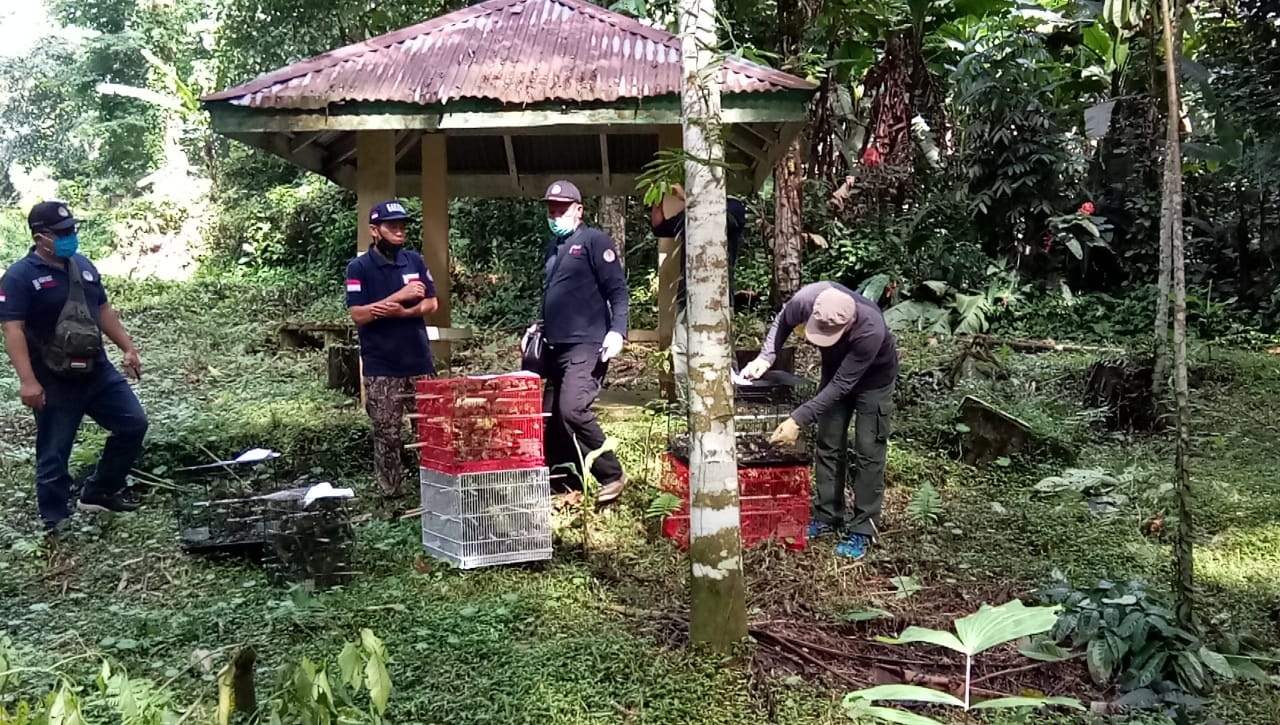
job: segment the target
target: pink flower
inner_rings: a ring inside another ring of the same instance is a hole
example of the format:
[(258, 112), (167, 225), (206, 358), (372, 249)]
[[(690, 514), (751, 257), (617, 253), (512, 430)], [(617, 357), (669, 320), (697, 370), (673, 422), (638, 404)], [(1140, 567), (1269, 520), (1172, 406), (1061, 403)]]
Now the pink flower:
[(876, 166), (883, 162), (880, 152), (873, 146), (869, 146), (865, 151), (862, 158), (864, 165), (871, 167)]
[(1081, 206), (1079, 210), (1083, 214), (1092, 216), (1095, 213), (1096, 209), (1095, 205), (1090, 201), (1085, 201)]

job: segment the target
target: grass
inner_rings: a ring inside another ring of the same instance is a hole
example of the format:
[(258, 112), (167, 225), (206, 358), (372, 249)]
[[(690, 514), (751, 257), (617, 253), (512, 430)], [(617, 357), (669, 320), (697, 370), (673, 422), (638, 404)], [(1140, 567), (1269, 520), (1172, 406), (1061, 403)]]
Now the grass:
[[(31, 426), (17, 402), (16, 383), (7, 364), (0, 369), (0, 581), (6, 624), (22, 665), (58, 668), (78, 684), (90, 685), (101, 656), (168, 687), (179, 710), (194, 707), (189, 722), (207, 722), (215, 700), (214, 673), (240, 644), (256, 647), (260, 693), (269, 691), (274, 670), (301, 657), (333, 663), (342, 645), (368, 626), (384, 640), (391, 655), (391, 721), (399, 723), (669, 723), (821, 723), (841, 721), (838, 691), (813, 678), (778, 669), (754, 675), (743, 652), (728, 660), (684, 645), (682, 637), (657, 623), (618, 613), (621, 607), (681, 612), (685, 606), (688, 561), (642, 515), (654, 493), (648, 474), (666, 425), (626, 406), (605, 411), (606, 427), (620, 439), (624, 462), (639, 482), (613, 512), (592, 517), (589, 548), (584, 551), (578, 521), (560, 520), (556, 560), (545, 566), (458, 572), (420, 560), (417, 521), (371, 521), (358, 527), (358, 576), (346, 587), (321, 593), (280, 585), (254, 564), (182, 555), (167, 497), (155, 493), (139, 514), (84, 521), (54, 550), (38, 545), (31, 480)], [(893, 613), (892, 631), (912, 623), (939, 627), (987, 602), (1026, 595), (1058, 569), (1082, 585), (1104, 577), (1140, 576), (1158, 584), (1168, 578), (1168, 540), (1143, 534), (1143, 523), (1160, 513), (1171, 530), (1171, 509), (1158, 497), (1137, 489), (1115, 515), (1099, 519), (1080, 500), (1036, 494), (1031, 486), (1068, 465), (1119, 470), (1135, 465), (1148, 472), (1140, 485), (1169, 480), (1170, 441), (1108, 435), (1076, 404), (1087, 359), (1073, 355), (1006, 356), (1001, 374), (950, 388), (929, 375), (956, 351), (905, 341), (907, 360), (890, 462), (884, 541), (862, 566), (834, 560), (829, 541), (792, 554), (767, 546), (746, 556), (753, 619), (785, 618), (822, 623), (874, 606)], [(192, 285), (137, 283), (110, 286), (142, 348), (147, 375), (137, 389), (154, 422), (143, 467), (158, 472), (264, 443), (286, 453), (296, 473), (330, 477), (370, 493), (368, 424), (352, 400), (323, 388), (323, 358), (317, 351), (280, 350), (271, 339), (271, 324), (287, 319), (333, 316), (333, 304), (297, 287), (211, 281)], [(1195, 391), (1198, 574), (1203, 588), (1202, 612), (1211, 632), (1248, 631), (1280, 644), (1271, 615), (1280, 594), (1280, 490), (1273, 474), (1280, 462), (1280, 432), (1267, 415), (1280, 401), (1280, 370), (1271, 359), (1250, 353), (1217, 351), (1199, 363), (1216, 372)], [(1009, 466), (975, 470), (953, 460), (950, 414), (965, 392), (1009, 405), (1043, 434), (1073, 448), (1074, 464), (1042, 452), (1014, 457)], [(1210, 711), (1224, 722), (1271, 722), (1280, 717), (1277, 695), (1252, 685), (1233, 685), (1218, 691)], [(927, 481), (939, 489), (944, 503), (936, 526), (909, 525), (903, 512), (915, 488)], [(487, 344), (459, 357), (474, 370), (496, 370), (509, 345)], [(57, 678), (47, 673), (29, 675), (7, 696), (43, 694)], [(102, 436), (88, 425), (77, 460), (87, 462)], [(900, 598), (890, 578), (910, 576), (923, 588)], [(201, 650), (212, 651), (212, 672), (192, 661)], [(100, 705), (91, 705), (90, 722), (107, 721)]]

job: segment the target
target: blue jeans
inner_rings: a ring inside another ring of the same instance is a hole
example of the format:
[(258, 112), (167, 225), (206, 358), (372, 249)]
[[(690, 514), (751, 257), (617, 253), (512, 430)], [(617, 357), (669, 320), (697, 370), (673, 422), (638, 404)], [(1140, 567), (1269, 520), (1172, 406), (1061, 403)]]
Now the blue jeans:
[(108, 431), (109, 435), (94, 473), (85, 481), (84, 496), (112, 496), (125, 489), (127, 475), (141, 449), (149, 423), (140, 403), (122, 375), (112, 367), (106, 366), (85, 381), (45, 380), (46, 405), (36, 413), (36, 482), (38, 510), (47, 525), (53, 525), (68, 517), (72, 480), (68, 470), (68, 462), (82, 419), (87, 415)]

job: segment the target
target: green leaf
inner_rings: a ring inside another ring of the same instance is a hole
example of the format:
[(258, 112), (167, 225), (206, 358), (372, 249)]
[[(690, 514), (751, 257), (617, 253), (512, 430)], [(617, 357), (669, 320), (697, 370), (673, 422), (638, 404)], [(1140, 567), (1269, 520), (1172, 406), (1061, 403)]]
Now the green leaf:
[(885, 610), (876, 608), (872, 608), (867, 610), (849, 612), (842, 615), (841, 619), (852, 622), (859, 622), (868, 621), (881, 618), (892, 618), (892, 614)]
[(1048, 662), (1056, 662), (1066, 660), (1072, 656), (1071, 652), (1050, 641), (1043, 639), (1038, 639), (1018, 650), (1020, 654), (1034, 660)]
[(1081, 245), (1078, 240), (1071, 238), (1066, 240), (1065, 244), (1076, 259), (1083, 259), (1083, 250)]
[(847, 695), (843, 702), (843, 706), (847, 715), (857, 722), (861, 722), (866, 718), (902, 725), (943, 725), (939, 721), (912, 712), (871, 705), (868, 701)]
[(913, 626), (903, 631), (898, 638), (877, 637), (878, 641), (890, 644), (926, 643), (944, 647), (960, 653), (966, 653), (965, 645), (951, 633)]
[(1250, 658), (1242, 656), (1227, 656), (1226, 659), (1233, 669), (1237, 676), (1248, 679), (1264, 683), (1269, 682), (1269, 676)]
[(1086, 709), (1077, 699), (1065, 697), (1004, 697), (984, 701), (972, 704), (970, 708), (976, 710), (1033, 707), (1041, 707), (1049, 705), (1062, 706), (1081, 711)]
[(1198, 653), (1201, 662), (1211, 670), (1226, 679), (1234, 679), (1236, 674), (1230, 663), (1224, 655), (1209, 649), (1205, 646), (1201, 646)]
[[(1161, 650), (1156, 650), (1141, 665), (1128, 684), (1132, 689), (1145, 687), (1161, 679), (1168, 657), (1168, 652)], [(1135, 665), (1140, 663), (1135, 659)]]
[(1189, 651), (1179, 652), (1174, 662), (1174, 667), (1180, 682), (1185, 688), (1194, 693), (1203, 693), (1207, 688), (1206, 674), (1203, 666), (1195, 653)]
[(1112, 655), (1105, 638), (1089, 640), (1086, 650), (1086, 660), (1090, 674), (1096, 684), (1103, 685), (1109, 682), (1114, 666)]
[(383, 657), (371, 656), (366, 663), (365, 670), (365, 676), (372, 703), (379, 715), (384, 714), (392, 691), (392, 684)]
[(854, 697), (872, 701), (895, 701), (916, 702), (951, 705), (964, 708), (963, 701), (948, 693), (916, 685), (898, 684), (890, 684), (869, 688), (848, 693), (847, 697)]
[(338, 663), (342, 682), (355, 689), (361, 688), (361, 672), (362, 656), (359, 646), (353, 642), (347, 642), (339, 656)]
[(863, 281), (859, 286), (858, 292), (872, 301), (878, 301), (883, 295), (891, 279), (890, 275), (882, 273), (873, 276)]
[(375, 657), (384, 660), (387, 658), (386, 650), (382, 641), (373, 633), (371, 629), (365, 628), (361, 630), (361, 641), (366, 653), (371, 657)]
[(973, 655), (1003, 643), (1029, 636), (1046, 632), (1054, 626), (1060, 606), (1026, 607), (1020, 600), (1013, 600), (1005, 604), (995, 607), (984, 605), (977, 612), (956, 621), (956, 631), (966, 654)]

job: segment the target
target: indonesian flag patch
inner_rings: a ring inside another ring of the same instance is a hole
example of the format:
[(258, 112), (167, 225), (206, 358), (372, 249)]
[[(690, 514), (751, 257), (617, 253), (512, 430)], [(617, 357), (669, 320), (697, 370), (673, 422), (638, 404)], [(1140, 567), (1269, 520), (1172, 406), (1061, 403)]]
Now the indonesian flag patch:
[(419, 273), (413, 273), (402, 274), (402, 280), (405, 285), (413, 281), (420, 281), (420, 277)]
[(5, 303), (7, 299), (6, 293), (2, 290), (0, 290), (0, 303)]
[(362, 282), (358, 279), (346, 279), (346, 291), (350, 293), (355, 292), (357, 293), (362, 291)]

